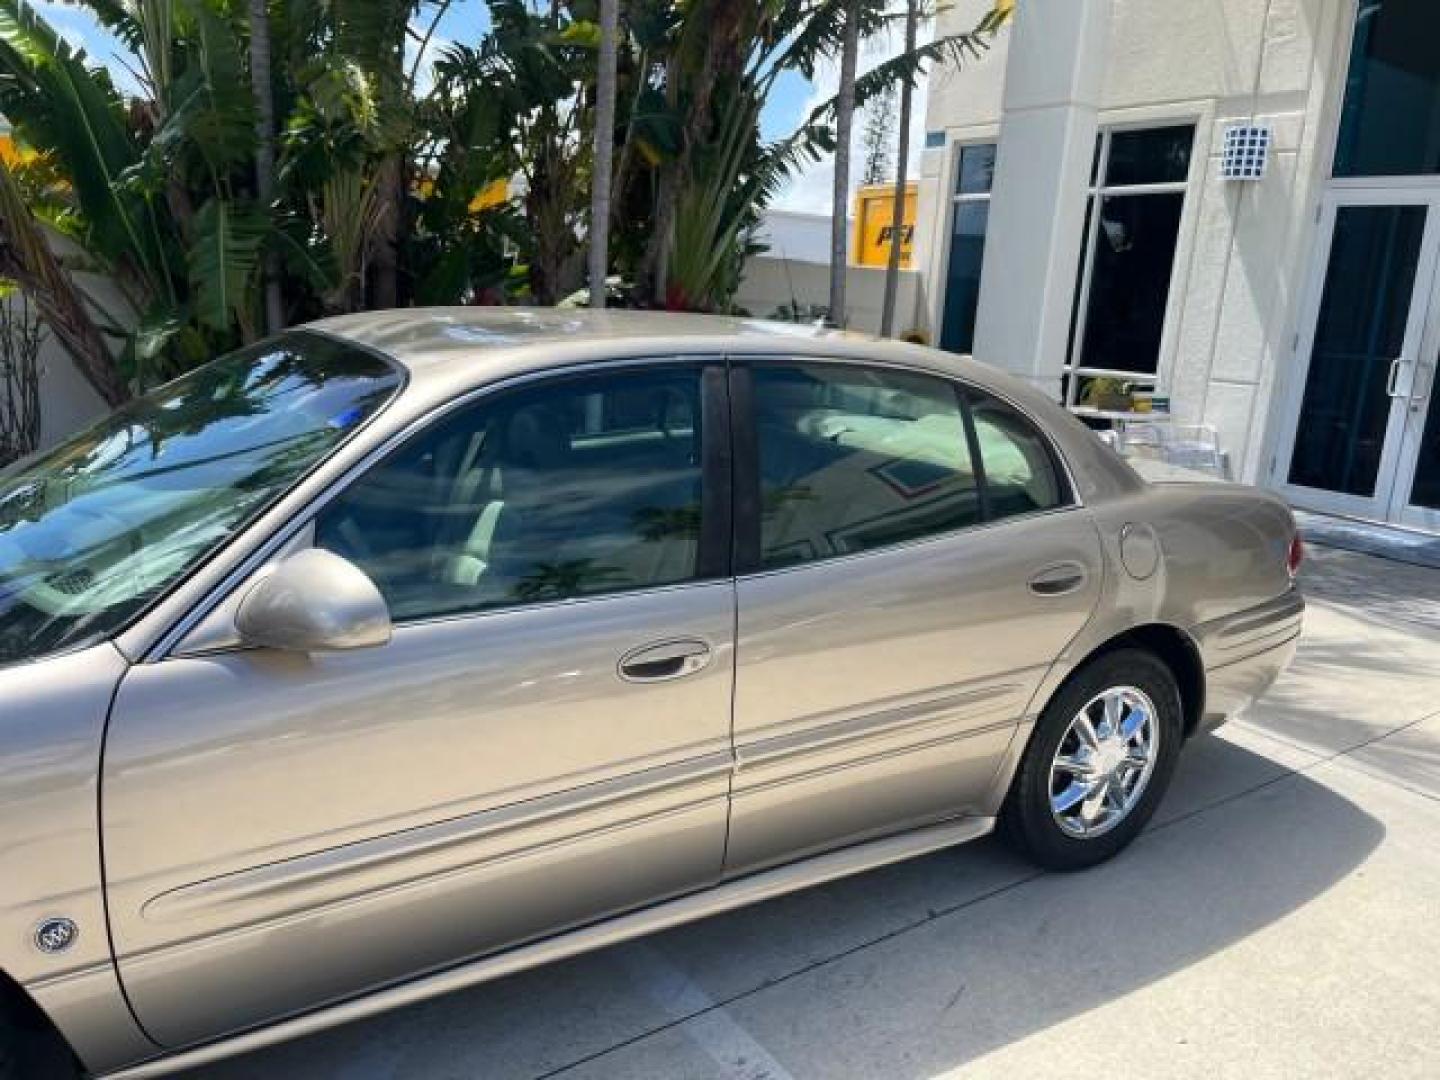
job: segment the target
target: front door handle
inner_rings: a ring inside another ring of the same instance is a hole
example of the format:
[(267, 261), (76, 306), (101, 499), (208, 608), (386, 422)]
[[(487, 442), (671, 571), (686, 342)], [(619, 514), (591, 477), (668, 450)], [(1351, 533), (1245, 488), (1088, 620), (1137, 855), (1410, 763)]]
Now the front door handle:
[(1050, 597), (1066, 595), (1074, 592), (1084, 585), (1087, 575), (1086, 569), (1078, 563), (1063, 563), (1040, 570), (1029, 579), (1028, 586), (1031, 592), (1039, 596)]
[(672, 639), (638, 647), (626, 653), (619, 661), (618, 670), (620, 677), (626, 681), (639, 683), (669, 680), (697, 673), (708, 665), (712, 657), (711, 647), (701, 639)]

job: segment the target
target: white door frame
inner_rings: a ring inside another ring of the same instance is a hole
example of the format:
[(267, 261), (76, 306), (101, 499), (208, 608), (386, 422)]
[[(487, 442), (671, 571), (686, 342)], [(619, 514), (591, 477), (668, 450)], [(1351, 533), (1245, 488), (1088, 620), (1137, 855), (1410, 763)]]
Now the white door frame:
[[(1417, 514), (1402, 509), (1411, 487), (1437, 352), (1440, 348), (1440, 303), (1435, 302), (1440, 278), (1440, 187), (1435, 181), (1389, 181), (1342, 185), (1326, 191), (1321, 204), (1317, 246), (1307, 281), (1295, 357), (1301, 358), (1285, 404), (1277, 481), (1281, 490), (1297, 507), (1374, 520), (1390, 520), (1427, 528), (1440, 528), (1440, 513), (1421, 511)], [(1347, 206), (1421, 205), (1428, 208), (1401, 352), (1394, 360), (1387, 389), (1392, 398), (1374, 494), (1362, 496), (1294, 484), (1288, 481), (1310, 368), (1338, 210)]]
[[(1431, 295), (1426, 329), (1422, 338), (1418, 360), (1407, 398), (1399, 403), (1402, 428), (1396, 478), (1389, 516), (1391, 521), (1404, 526), (1440, 532), (1440, 508), (1419, 506), (1413, 503), (1412, 494), (1420, 462), (1420, 453), (1427, 424), (1434, 409), (1436, 382), (1440, 375), (1440, 281)], [(1440, 416), (1434, 422), (1440, 423)]]

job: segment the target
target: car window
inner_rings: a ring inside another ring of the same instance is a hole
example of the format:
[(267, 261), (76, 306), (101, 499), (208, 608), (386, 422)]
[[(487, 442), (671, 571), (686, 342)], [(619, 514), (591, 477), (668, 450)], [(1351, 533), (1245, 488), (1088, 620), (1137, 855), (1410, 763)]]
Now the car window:
[(991, 520), (1060, 507), (1070, 502), (1068, 491), (1046, 440), (1032, 424), (1011, 407), (987, 395), (971, 391), (970, 405), (986, 486), (988, 515)]
[(958, 394), (947, 380), (894, 370), (837, 364), (756, 365), (753, 372), (756, 427), (761, 487), (761, 564), (767, 567), (785, 566), (920, 539), (977, 523), (981, 518), (981, 505)]
[(353, 561), (376, 581), (397, 621), (677, 583), (696, 577), (701, 527), (701, 443), (700, 376), (696, 368), (619, 372), (554, 382), (530, 389), (502, 393), (440, 420), (358, 481), (322, 512), (317, 521), (316, 543)]
[(297, 331), (220, 358), (135, 400), (48, 451), (0, 470), (0, 664), (33, 659), (115, 634), (270, 505), (392, 398), (402, 383), (400, 371), (372, 353), (317, 335)]

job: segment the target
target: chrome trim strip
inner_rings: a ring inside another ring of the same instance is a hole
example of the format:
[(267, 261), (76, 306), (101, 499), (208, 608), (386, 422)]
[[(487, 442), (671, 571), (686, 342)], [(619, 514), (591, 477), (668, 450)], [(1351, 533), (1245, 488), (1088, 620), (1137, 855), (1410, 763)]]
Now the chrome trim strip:
[(1007, 719), (983, 727), (959, 733), (948, 733), (935, 738), (877, 751), (861, 757), (850, 757), (843, 760), (805, 768), (777, 777), (745, 783), (743, 775), (738, 772), (732, 794), (732, 800), (774, 789), (788, 787), (815, 777), (838, 774), (894, 758), (927, 751), (948, 745), (959, 744), (973, 738), (1002, 731), (1013, 731), (1019, 721)]
[[(1236, 655), (1225, 655), (1213, 663), (1207, 664), (1205, 668), (1207, 678), (1217, 676), (1231, 668), (1283, 648), (1298, 639), (1303, 631), (1299, 619), (1292, 623), (1259, 637), (1253, 638), (1244, 643), (1244, 651)], [(1241, 646), (1236, 646), (1231, 652), (1237, 652)]]
[(816, 856), (805, 861), (743, 877), (645, 909), (455, 967), (245, 1033), (104, 1074), (108, 1080), (147, 1080), (184, 1069), (194, 1068), (456, 990), (625, 941), (841, 877), (860, 873), (981, 837), (993, 830), (995, 818), (974, 816)]
[(1281, 637), (1287, 638), (1300, 632), (1305, 605), (1302, 595), (1294, 588), (1271, 600), (1209, 622), (1198, 628), (1196, 634), (1207, 668), (1227, 664), (1241, 658), (1241, 653), (1252, 653)]
[[(1020, 684), (1002, 684), (916, 701), (861, 715), (814, 725), (814, 716), (784, 723), (785, 732), (736, 745), (737, 772), (804, 754), (842, 748), (852, 744), (924, 729), (953, 719), (957, 710), (966, 715), (980, 716), (1000, 708), (997, 699), (1024, 690)], [(991, 702), (997, 702), (988, 708), (977, 708)], [(956, 733), (961, 737), (979, 732)]]
[[(297, 857), (176, 888), (148, 900), (141, 909), (142, 918), (151, 923), (174, 923), (213, 913), (224, 908), (270, 896), (280, 897), (282, 905), (259, 922), (235, 929), (248, 930), (283, 917), (297, 908), (309, 910), (311, 905), (298, 896), (284, 906), (284, 895), (420, 857), (523, 831), (571, 816), (599, 811), (623, 812), (625, 805), (730, 775), (734, 759), (727, 750), (562, 792)], [(582, 837), (713, 801), (720, 796), (705, 795), (679, 807), (672, 805), (526, 849), (526, 853), (540, 852)], [(512, 847), (492, 857), (409, 877), (393, 869), (382, 892), (511, 858), (516, 851)], [(320, 908), (373, 893), (345, 891), (321, 901)], [(124, 959), (132, 960), (144, 953), (129, 953)]]
[(1303, 600), (1297, 592), (1290, 592), (1274, 600), (1238, 613), (1222, 620), (1214, 632), (1215, 643), (1223, 648), (1241, 644), (1256, 632), (1265, 633), (1284, 625), (1292, 624), (1300, 619), (1304, 610)]

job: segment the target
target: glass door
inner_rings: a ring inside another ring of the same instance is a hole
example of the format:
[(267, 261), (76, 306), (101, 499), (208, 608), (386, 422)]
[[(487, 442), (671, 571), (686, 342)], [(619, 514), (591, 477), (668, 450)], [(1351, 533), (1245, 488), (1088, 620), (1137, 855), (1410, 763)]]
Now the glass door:
[(1407, 526), (1440, 532), (1440, 408), (1434, 405), (1437, 376), (1440, 372), (1440, 271), (1437, 271), (1437, 283), (1429, 305), (1429, 327), (1423, 342), (1408, 396), (1404, 398), (1397, 481), (1392, 499), (1391, 520)]
[(1341, 190), (1330, 193), (1321, 211), (1322, 250), (1327, 252), (1310, 290), (1309, 312), (1296, 355), (1307, 359), (1301, 391), (1294, 395), (1284, 486), (1289, 497), (1301, 507), (1368, 518), (1424, 523), (1422, 514), (1409, 513), (1411, 498), (1431, 499), (1440, 507), (1440, 480), (1435, 464), (1440, 431), (1425, 424), (1440, 334), (1434, 315), (1440, 233), (1440, 192), (1389, 187)]

